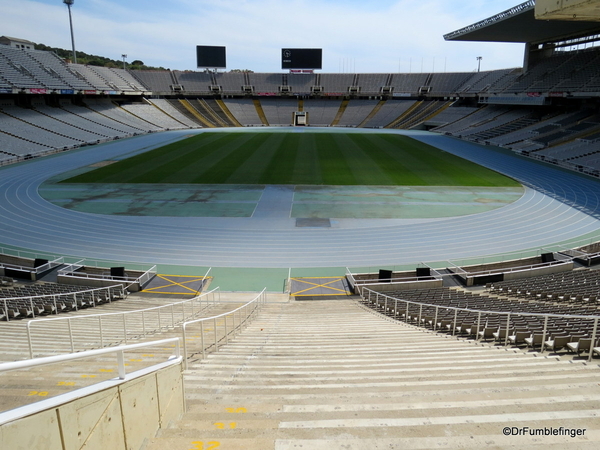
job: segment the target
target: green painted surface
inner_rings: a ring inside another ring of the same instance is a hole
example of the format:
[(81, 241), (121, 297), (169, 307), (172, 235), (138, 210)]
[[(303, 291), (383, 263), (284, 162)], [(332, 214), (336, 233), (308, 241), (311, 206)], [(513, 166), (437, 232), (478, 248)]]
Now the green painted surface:
[(296, 187), (291, 217), (310, 218), (363, 218), (382, 219), (403, 218), (407, 219), (449, 217), (473, 214), (489, 211), (506, 205), (519, 199), (523, 193), (523, 188), (502, 187), (490, 188), (472, 187), (414, 187), (395, 186), (391, 187)]
[(57, 184), (50, 180), (39, 191), (41, 196), (59, 206), (77, 211), (97, 214), (143, 216), (196, 217), (250, 217), (254, 211), (264, 189), (262, 186), (252, 186), (242, 187), (236, 186), (222, 187), (199, 185), (155, 185), (115, 184), (101, 186), (81, 184), (69, 185)]
[[(501, 187), (445, 187), (363, 186), (359, 187), (347, 186), (296, 186), (293, 202), (290, 206), (292, 218), (340, 218), (401, 219), (449, 217), (480, 213), (501, 207), (517, 200), (523, 193), (523, 188)], [(114, 184), (99, 186), (92, 184), (56, 184), (51, 180), (39, 189), (42, 196), (56, 205), (81, 212), (112, 215), (185, 217), (251, 217), (256, 208), (264, 190), (264, 185), (216, 185)]]

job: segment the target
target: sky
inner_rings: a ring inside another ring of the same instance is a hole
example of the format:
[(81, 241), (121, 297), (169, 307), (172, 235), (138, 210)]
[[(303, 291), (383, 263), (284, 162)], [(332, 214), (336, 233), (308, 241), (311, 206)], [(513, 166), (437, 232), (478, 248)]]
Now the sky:
[[(196, 70), (196, 45), (225, 46), (227, 50), (227, 70), (246, 69), (256, 72), (281, 72), (281, 48), (323, 48), (323, 73), (469, 72), (477, 69), (477, 57), (482, 56), (481, 70), (522, 67), (524, 44), (446, 42), (442, 36), (520, 4), (522, 0), (213, 0), (75, 0), (72, 9), (76, 50), (120, 60), (122, 54), (127, 54), (127, 61), (140, 60), (149, 65), (178, 70)], [(68, 10), (62, 0), (0, 0), (2, 15), (1, 35), (21, 38), (53, 47), (71, 49)]]

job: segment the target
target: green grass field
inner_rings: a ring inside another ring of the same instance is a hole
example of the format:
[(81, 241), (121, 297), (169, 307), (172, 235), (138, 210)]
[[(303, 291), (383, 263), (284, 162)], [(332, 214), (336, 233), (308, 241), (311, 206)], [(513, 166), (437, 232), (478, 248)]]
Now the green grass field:
[(161, 183), (184, 184), (278, 184), (297, 185), (448, 186), (520, 186), (517, 182), (500, 174), (405, 136), (381, 133), (299, 132), (232, 132), (204, 133), (79, 175), (63, 181), (69, 183)]

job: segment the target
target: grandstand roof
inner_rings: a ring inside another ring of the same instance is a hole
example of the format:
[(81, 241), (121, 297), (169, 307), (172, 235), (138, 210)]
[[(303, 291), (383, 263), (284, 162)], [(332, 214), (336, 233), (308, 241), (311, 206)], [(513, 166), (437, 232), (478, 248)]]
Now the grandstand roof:
[(592, 35), (600, 34), (600, 23), (596, 22), (551, 21), (539, 20), (535, 19), (535, 1), (530, 0), (489, 18), (443, 36), (446, 40), (459, 41), (530, 43), (552, 42)]
[(19, 38), (12, 37), (8, 36), (0, 36), (0, 44), (6, 45), (10, 45), (12, 43), (21, 43), (35, 45), (35, 43), (31, 41)]

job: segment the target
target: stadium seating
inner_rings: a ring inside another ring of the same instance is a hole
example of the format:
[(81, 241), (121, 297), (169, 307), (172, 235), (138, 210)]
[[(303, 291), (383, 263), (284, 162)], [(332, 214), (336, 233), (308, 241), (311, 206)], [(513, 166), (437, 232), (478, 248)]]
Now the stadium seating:
[(401, 116), (413, 106), (417, 102), (414, 100), (389, 100), (381, 107), (377, 113), (366, 122), (363, 126), (367, 128), (382, 128), (388, 125)]
[(312, 126), (330, 126), (339, 110), (341, 104), (341, 100), (327, 99), (305, 99), (303, 108), (309, 115), (309, 124)]
[(320, 84), (323, 89), (323, 93), (328, 94), (345, 94), (349, 92), (349, 87), (353, 85), (354, 78), (354, 74), (332, 74), (324, 73), (320, 75)]
[[(291, 126), (294, 112), (304, 109), (308, 114), (308, 125), (348, 127), (427, 129), (468, 140), (502, 146), (523, 154), (594, 175), (600, 172), (600, 122), (593, 109), (563, 106), (554, 108), (493, 104), (479, 106), (468, 100), (484, 93), (493, 101), (496, 96), (542, 94), (562, 95), (600, 91), (600, 76), (597, 71), (600, 50), (593, 48), (577, 51), (557, 51), (550, 57), (533, 59), (527, 70), (507, 69), (477, 72), (439, 73), (284, 73), (160, 71), (127, 70), (65, 63), (53, 53), (40, 51), (25, 51), (0, 45), (0, 87), (37, 93), (80, 93), (137, 94), (137, 98), (119, 98), (119, 106), (106, 99), (87, 98), (74, 104), (64, 98), (53, 101), (33, 101), (33, 106), (8, 104), (1, 110), (3, 120), (0, 126), (0, 164), (114, 138), (170, 129), (206, 127), (259, 126)], [(146, 93), (183, 95), (188, 98), (161, 98), (148, 100), (141, 97)], [(458, 101), (441, 99), (457, 96), (465, 97)], [(226, 96), (223, 100), (213, 99), (214, 94)], [(256, 95), (254, 99), (240, 98), (249, 94)], [(305, 97), (301, 106), (296, 96)]]
[(133, 103), (131, 104), (123, 105), (122, 108), (137, 117), (156, 126), (166, 130), (173, 129), (182, 129), (189, 128), (179, 121), (162, 112), (162, 111), (153, 105), (146, 103)]
[(294, 99), (276, 99), (266, 98), (261, 101), (262, 107), (270, 126), (288, 126), (292, 125), (294, 112), (298, 111), (298, 101)]
[(337, 126), (347, 127), (351, 127), (364, 121), (371, 112), (378, 102), (377, 100), (351, 100), (344, 112)]
[(243, 86), (247, 85), (244, 73), (229, 72), (231, 73), (221, 73), (215, 74), (215, 79), (216, 85), (220, 87), (222, 94), (239, 94), (243, 92)]
[[(594, 320), (584, 318), (598, 314), (598, 306), (562, 305), (544, 301), (525, 302), (501, 297), (482, 295), (458, 289), (438, 288), (432, 289), (409, 290), (386, 292), (386, 295), (365, 295), (365, 304), (391, 317), (438, 331), (469, 338), (494, 338), (501, 343), (503, 338), (515, 346), (541, 346), (543, 336), (549, 341), (560, 336), (569, 336), (567, 342), (561, 339), (553, 347), (557, 350), (564, 348), (570, 344), (577, 353), (576, 343), (580, 338), (589, 339), (592, 335)], [(508, 312), (511, 312), (510, 327), (507, 334), (505, 327)], [(545, 335), (544, 330), (545, 320), (544, 316), (549, 314), (548, 319)], [(576, 318), (563, 318), (559, 316), (585, 316)], [(584, 351), (590, 351), (588, 345)], [(585, 349), (581, 348), (580, 353)]]
[(29, 88), (58, 90), (91, 89), (91, 85), (85, 80), (72, 73), (67, 65), (53, 53), (33, 50), (24, 51), (5, 46), (0, 44), (0, 71), (7, 84), (16, 88)]
[(239, 122), (246, 126), (261, 126), (262, 123), (252, 100), (250, 99), (225, 99), (224, 101), (230, 111)]
[(210, 86), (214, 84), (210, 73), (191, 72), (173, 71), (173, 74), (178, 81), (177, 85), (181, 86), (186, 92), (193, 93), (210, 93)]
[(571, 304), (596, 306), (597, 302), (600, 297), (600, 272), (593, 270), (578, 270), (569, 272), (534, 277), (522, 280), (507, 281), (490, 284), (487, 289), (491, 292), (518, 298)]
[(269, 94), (279, 94), (279, 89), (283, 84), (283, 79), (282, 74), (249, 73), (248, 77), (250, 85), (254, 87), (254, 92), (258, 94), (264, 93)]
[(173, 104), (166, 99), (149, 99), (148, 101), (154, 105), (166, 114), (173, 118), (182, 124), (190, 128), (197, 128), (201, 125), (196, 121), (182, 113), (180, 110), (173, 106)]
[(48, 314), (56, 314), (87, 307), (91, 307), (123, 298), (121, 289), (113, 288), (100, 289), (90, 286), (74, 286), (52, 283), (37, 283), (33, 284), (22, 284), (0, 288), (0, 309), (3, 313), (5, 319), (25, 318)]
[(134, 70), (136, 71), (131, 71), (132, 75), (143, 85), (151, 87), (151, 90), (155, 92), (165, 92), (169, 93), (173, 92), (173, 86), (176, 84), (171, 71), (160, 71)]

